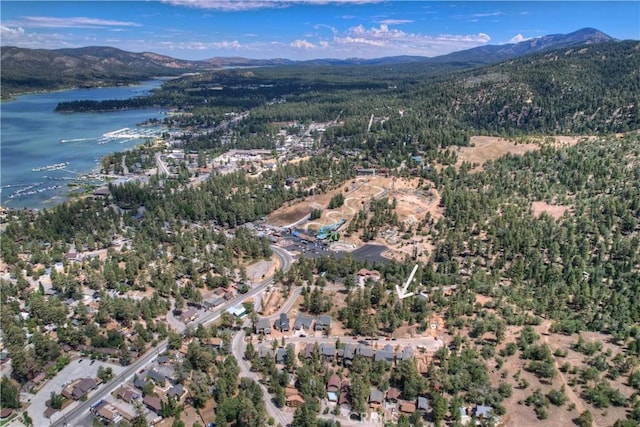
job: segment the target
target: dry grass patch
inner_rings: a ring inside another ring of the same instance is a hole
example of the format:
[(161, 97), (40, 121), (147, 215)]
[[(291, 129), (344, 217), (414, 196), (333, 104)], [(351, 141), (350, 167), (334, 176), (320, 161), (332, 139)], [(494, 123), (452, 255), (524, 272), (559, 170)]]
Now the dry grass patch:
[(543, 201), (536, 201), (532, 203), (533, 216), (538, 217), (544, 212), (548, 214), (556, 220), (562, 217), (566, 212), (570, 210), (571, 206), (561, 205), (551, 205)]
[(469, 147), (453, 147), (458, 159), (455, 166), (460, 167), (464, 161), (480, 166), (473, 169), (478, 170), (487, 160), (495, 160), (507, 154), (522, 155), (527, 152), (539, 149), (541, 145), (550, 144), (557, 147), (566, 146), (572, 146), (585, 139), (592, 139), (579, 136), (558, 136), (536, 137), (529, 137), (525, 139), (507, 139), (498, 137), (484, 136), (471, 136)]

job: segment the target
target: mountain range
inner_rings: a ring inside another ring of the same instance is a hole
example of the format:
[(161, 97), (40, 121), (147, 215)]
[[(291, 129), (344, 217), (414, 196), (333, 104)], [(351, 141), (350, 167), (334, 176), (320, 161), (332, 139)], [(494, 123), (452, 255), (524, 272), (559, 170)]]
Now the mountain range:
[(35, 91), (45, 91), (76, 87), (111, 86), (129, 84), (156, 76), (175, 76), (188, 72), (196, 72), (231, 67), (252, 67), (297, 65), (318, 66), (399, 64), (408, 63), (454, 64), (469, 66), (490, 64), (542, 51), (565, 47), (614, 41), (615, 39), (594, 28), (585, 28), (568, 34), (549, 35), (512, 44), (482, 46), (431, 58), (416, 56), (398, 56), (370, 59), (351, 58), (347, 59), (319, 59), (300, 61), (279, 58), (271, 59), (252, 59), (236, 57), (217, 57), (198, 61), (178, 59), (150, 52), (134, 53), (111, 47), (97, 46), (57, 50), (31, 49), (4, 46), (0, 48), (1, 56), (0, 71), (2, 99), (6, 99), (16, 94)]

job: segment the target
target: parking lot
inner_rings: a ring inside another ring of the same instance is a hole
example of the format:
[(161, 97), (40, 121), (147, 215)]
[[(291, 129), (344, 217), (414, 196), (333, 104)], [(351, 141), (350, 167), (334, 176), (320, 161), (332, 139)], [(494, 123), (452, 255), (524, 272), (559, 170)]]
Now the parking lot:
[[(54, 377), (47, 381), (43, 387), (32, 397), (28, 411), (29, 415), (32, 417), (34, 426), (43, 426), (50, 425), (50, 420), (44, 416), (44, 411), (47, 409), (46, 402), (50, 397), (52, 391), (59, 394), (66, 385), (76, 379), (85, 377), (96, 378), (98, 369), (102, 365), (104, 368), (111, 367), (115, 376), (122, 371), (123, 367), (100, 361), (93, 361), (88, 358), (82, 358), (73, 360)], [(59, 415), (58, 413), (53, 415), (52, 419), (56, 420)], [(77, 404), (75, 401), (72, 406)]]

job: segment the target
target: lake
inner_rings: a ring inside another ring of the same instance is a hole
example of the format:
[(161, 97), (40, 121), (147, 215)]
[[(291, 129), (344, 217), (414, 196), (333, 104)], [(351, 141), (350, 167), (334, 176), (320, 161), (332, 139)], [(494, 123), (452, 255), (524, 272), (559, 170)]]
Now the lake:
[[(166, 110), (148, 109), (92, 113), (55, 113), (54, 109), (59, 102), (77, 100), (89, 100), (124, 99), (142, 95), (162, 84), (163, 80), (150, 80), (139, 85), (111, 88), (81, 89), (39, 94), (22, 95), (13, 100), (0, 103), (1, 120), (0, 147), (0, 182), (1, 186), (0, 203), (4, 207), (40, 209), (53, 206), (66, 200), (71, 189), (70, 184), (77, 183), (80, 176), (99, 170), (100, 159), (106, 155), (127, 150), (145, 141), (139, 137), (142, 130), (152, 132), (154, 130), (135, 126), (151, 118), (163, 119)], [(117, 137), (109, 138), (104, 135), (125, 128), (130, 130)]]

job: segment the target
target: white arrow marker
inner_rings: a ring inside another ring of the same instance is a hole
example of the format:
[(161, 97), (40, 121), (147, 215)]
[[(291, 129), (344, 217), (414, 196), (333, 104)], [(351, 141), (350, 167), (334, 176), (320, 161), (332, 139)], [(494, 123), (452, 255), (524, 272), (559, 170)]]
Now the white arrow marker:
[(411, 296), (415, 294), (412, 292), (407, 293), (408, 286), (410, 285), (418, 268), (418, 265), (416, 264), (413, 269), (409, 277), (402, 288), (399, 287), (399, 285), (396, 285), (396, 289), (399, 299), (403, 299)]

